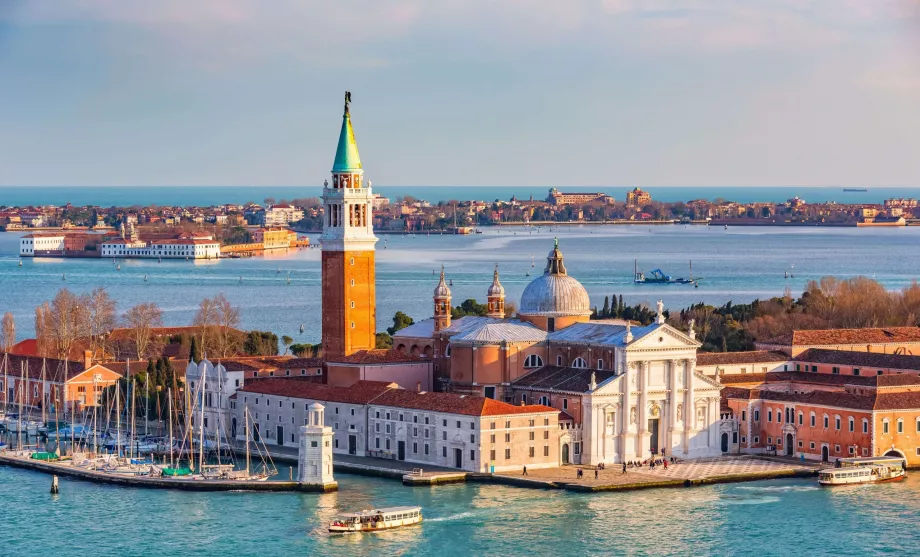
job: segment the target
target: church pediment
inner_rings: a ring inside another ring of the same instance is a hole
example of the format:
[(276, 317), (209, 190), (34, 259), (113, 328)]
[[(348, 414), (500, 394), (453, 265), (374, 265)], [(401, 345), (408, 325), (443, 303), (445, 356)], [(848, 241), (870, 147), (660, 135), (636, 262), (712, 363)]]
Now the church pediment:
[(637, 350), (652, 349), (656, 350), (665, 349), (695, 349), (701, 346), (701, 344), (680, 331), (666, 324), (662, 324), (636, 330), (642, 334), (627, 345), (627, 350)]

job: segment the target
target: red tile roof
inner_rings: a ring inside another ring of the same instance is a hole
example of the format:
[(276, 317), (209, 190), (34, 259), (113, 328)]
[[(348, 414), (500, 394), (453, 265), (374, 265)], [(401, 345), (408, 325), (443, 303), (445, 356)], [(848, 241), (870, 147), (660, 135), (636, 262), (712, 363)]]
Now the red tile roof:
[(272, 378), (252, 380), (244, 385), (238, 392), (296, 398), (361, 405), (367, 404), (387, 390), (395, 388), (395, 384), (375, 381), (359, 381), (350, 387), (331, 386), (303, 380), (294, 377), (290, 378)]
[(546, 413), (559, 414), (557, 409), (541, 405), (527, 405), (517, 406), (492, 399), (478, 396), (472, 396), (447, 393), (422, 392), (399, 389), (393, 389), (384, 393), (379, 397), (373, 400), (374, 404), (427, 411), (478, 416), (497, 416), (517, 414)]
[(904, 343), (911, 342), (920, 342), (920, 327), (890, 327), (882, 328), (840, 329), (814, 330), (799, 330), (757, 343), (764, 345), (791, 346), (855, 345)]
[(920, 409), (920, 392), (916, 391), (912, 392), (878, 393), (874, 407), (875, 410), (916, 410)]
[(849, 384), (853, 385), (872, 386), (876, 385), (877, 376), (856, 376), (814, 373), (798, 372), (771, 372), (767, 373), (745, 374), (728, 374), (720, 375), (719, 379), (723, 385), (758, 383), (773, 383), (792, 382), (825, 385), (836, 385), (843, 386)]
[(430, 361), (420, 357), (403, 353), (394, 349), (375, 349), (371, 350), (361, 350), (351, 355), (333, 360), (326, 359), (331, 363), (362, 364), (388, 364), (407, 363), (423, 361)]
[(840, 350), (833, 350), (810, 348), (797, 356), (794, 360), (800, 362), (832, 364), (871, 368), (882, 368), (920, 371), (920, 356), (891, 354)]
[(765, 350), (757, 350), (755, 351), (712, 353), (698, 353), (696, 360), (697, 366), (765, 363), (784, 362), (789, 360), (789, 356), (781, 352)]

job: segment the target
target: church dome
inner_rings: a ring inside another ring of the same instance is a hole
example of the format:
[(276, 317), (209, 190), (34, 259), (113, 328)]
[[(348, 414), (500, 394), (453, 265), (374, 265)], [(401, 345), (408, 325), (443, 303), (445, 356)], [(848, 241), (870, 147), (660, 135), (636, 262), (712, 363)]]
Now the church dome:
[(575, 279), (567, 275), (563, 262), (563, 257), (556, 241), (554, 248), (548, 255), (546, 268), (543, 275), (532, 281), (525, 289), (522, 295), (519, 314), (523, 315), (549, 317), (578, 316), (583, 316), (591, 314), (589, 297), (584, 287)]

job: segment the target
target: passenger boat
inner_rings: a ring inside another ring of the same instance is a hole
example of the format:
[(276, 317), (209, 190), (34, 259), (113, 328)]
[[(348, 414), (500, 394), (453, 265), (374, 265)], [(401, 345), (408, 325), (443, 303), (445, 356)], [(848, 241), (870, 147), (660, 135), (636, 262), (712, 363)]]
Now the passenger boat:
[(330, 523), (328, 530), (335, 533), (372, 532), (390, 529), (422, 523), (422, 516), (421, 507), (412, 506), (410, 507), (394, 507), (372, 510), (365, 510), (354, 513), (347, 513), (339, 515)]
[(864, 457), (862, 458), (845, 458), (839, 460), (839, 467), (824, 469), (819, 471), (818, 481), (821, 486), (831, 486), (894, 481), (902, 481), (906, 476), (903, 459), (898, 457)]

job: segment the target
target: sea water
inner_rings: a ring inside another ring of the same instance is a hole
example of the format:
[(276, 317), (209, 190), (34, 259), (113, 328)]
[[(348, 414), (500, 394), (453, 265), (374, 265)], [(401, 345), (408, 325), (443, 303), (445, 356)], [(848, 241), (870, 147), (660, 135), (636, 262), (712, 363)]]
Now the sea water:
[[(778, 480), (688, 488), (585, 494), (556, 490), (536, 490), (477, 483), (418, 488), (402, 486), (399, 481), (338, 474), (339, 492), (326, 494), (290, 493), (202, 493), (115, 487), (61, 478), (59, 495), (49, 495), (50, 475), (0, 466), (0, 554), (7, 556), (56, 555), (143, 555), (150, 557), (182, 555), (423, 556), (693, 555), (838, 556), (911, 555), (920, 547), (920, 477), (910, 477), (903, 483), (819, 488), (813, 479)], [(376, 507), (420, 505), (425, 519), (421, 525), (374, 534), (329, 535), (324, 528), (336, 513)]]
[[(785, 288), (798, 297), (809, 281), (828, 275), (841, 277), (868, 276), (893, 289), (905, 287), (919, 275), (920, 227), (866, 228), (796, 227), (722, 227), (695, 225), (579, 225), (533, 230), (523, 227), (483, 227), (483, 235), (381, 235), (376, 254), (377, 330), (385, 330), (396, 311), (403, 311), (418, 320), (432, 316), (432, 295), (443, 263), (456, 305), (471, 297), (483, 303), (497, 262), (509, 305), (517, 306), (524, 287), (543, 272), (554, 237), (558, 238), (568, 272), (585, 286), (593, 306), (602, 307), (605, 296), (622, 295), (626, 304), (646, 303), (652, 308), (660, 298), (668, 309), (678, 310), (700, 301), (720, 305), (730, 300), (738, 304), (783, 295)], [(201, 299), (223, 293), (241, 309), (242, 328), (268, 330), (295, 338), (295, 342), (320, 342), (320, 249), (303, 249), (272, 253), (263, 257), (201, 261), (141, 259), (118, 260), (120, 271), (110, 259), (23, 258), (22, 268), (18, 263), (19, 233), (0, 233), (0, 312), (11, 311), (16, 319), (18, 339), (29, 338), (34, 331), (34, 308), (64, 287), (81, 294), (101, 285), (117, 300), (120, 311), (143, 302), (155, 302), (163, 309), (165, 326), (190, 325)], [(674, 277), (688, 277), (691, 263), (700, 286), (637, 284), (633, 283), (634, 260), (645, 274), (657, 268)]]

